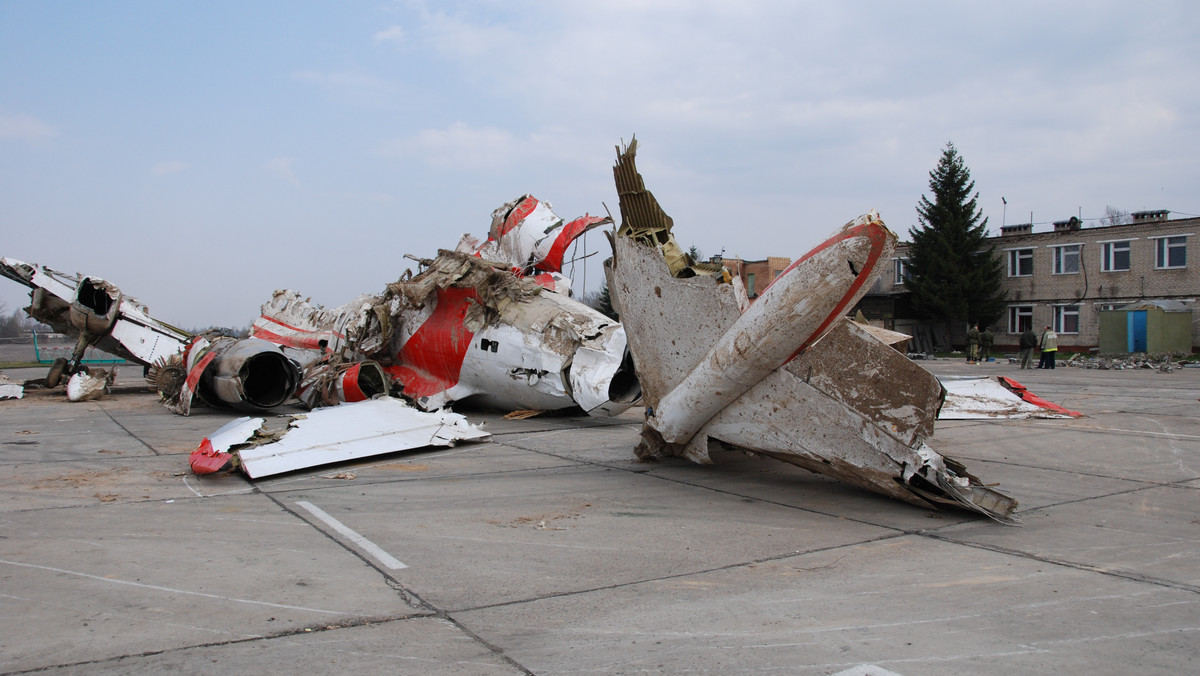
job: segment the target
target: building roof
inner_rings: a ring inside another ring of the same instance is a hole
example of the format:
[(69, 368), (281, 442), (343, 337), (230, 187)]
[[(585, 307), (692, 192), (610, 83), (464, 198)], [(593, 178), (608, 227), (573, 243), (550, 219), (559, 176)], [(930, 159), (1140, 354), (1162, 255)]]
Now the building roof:
[(1134, 311), (1152, 309), (1158, 309), (1165, 312), (1184, 312), (1191, 313), (1192, 309), (1180, 301), (1172, 300), (1140, 300), (1115, 309), (1118, 311)]

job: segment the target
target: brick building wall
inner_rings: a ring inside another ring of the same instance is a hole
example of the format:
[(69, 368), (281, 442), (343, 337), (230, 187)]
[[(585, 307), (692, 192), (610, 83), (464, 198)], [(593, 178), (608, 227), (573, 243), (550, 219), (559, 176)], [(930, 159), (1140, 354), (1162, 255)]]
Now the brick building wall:
[(763, 260), (749, 261), (733, 258), (724, 258), (723, 263), (734, 275), (740, 277), (747, 291), (747, 295), (752, 300), (762, 293), (769, 284), (791, 264), (792, 259), (784, 257), (769, 257)]
[[(988, 238), (1005, 265), (1005, 275), (1001, 281), (1009, 299), (1006, 314), (992, 327), (999, 348), (1015, 348), (1020, 330), (1029, 325), (1037, 332), (1051, 324), (1059, 333), (1061, 350), (1085, 350), (1098, 346), (1099, 311), (1141, 300), (1178, 300), (1193, 308), (1192, 349), (1200, 346), (1200, 218), (1165, 220), (1166, 212), (1140, 212), (1137, 223), (1080, 229), (1077, 221), (1059, 222), (1052, 231), (1035, 233), (1031, 224), (1007, 226), (1001, 236)], [(890, 269), (883, 274), (871, 294), (898, 298), (906, 295), (903, 278), (909, 243), (898, 245)]]

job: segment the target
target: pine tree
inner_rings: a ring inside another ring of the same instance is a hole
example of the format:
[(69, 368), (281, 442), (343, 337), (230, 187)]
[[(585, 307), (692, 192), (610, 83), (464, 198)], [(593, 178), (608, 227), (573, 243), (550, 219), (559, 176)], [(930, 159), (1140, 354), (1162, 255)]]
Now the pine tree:
[(904, 284), (909, 289), (914, 310), (922, 316), (943, 323), (957, 335), (968, 326), (994, 323), (1003, 313), (1007, 298), (1000, 285), (1004, 273), (1002, 260), (987, 242), (987, 220), (977, 206), (978, 195), (968, 169), (952, 142), (948, 143), (936, 167), (930, 174), (931, 200), (923, 195), (917, 207), (919, 225), (909, 229), (912, 241), (908, 271), (910, 276)]
[(611, 301), (611, 297), (608, 285), (606, 283), (602, 288), (597, 297), (596, 301), (592, 306), (601, 313), (615, 320), (619, 320), (617, 313), (613, 307)]

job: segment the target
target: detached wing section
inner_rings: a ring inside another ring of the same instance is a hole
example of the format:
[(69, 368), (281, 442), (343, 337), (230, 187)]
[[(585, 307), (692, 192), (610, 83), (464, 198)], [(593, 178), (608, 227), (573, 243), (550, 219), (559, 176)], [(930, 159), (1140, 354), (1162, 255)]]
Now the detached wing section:
[(931, 433), (944, 392), (935, 377), (843, 317), (876, 277), (878, 261), (887, 260), (896, 239), (873, 213), (852, 221), (786, 271), (747, 310), (743, 291), (719, 274), (709, 275), (678, 259), (671, 222), (645, 187), (634, 165), (636, 142), (619, 154), (615, 172), (623, 222), (613, 242), (614, 256), (606, 264), (610, 292), (624, 324), (648, 411), (638, 456), (677, 455), (707, 463), (709, 443), (720, 442), (776, 458), (917, 505), (954, 504), (1011, 524), (1016, 501), (982, 485), (959, 464), (940, 455), (923, 442)]
[(251, 478), (255, 479), (300, 469), (367, 458), (399, 451), (432, 446), (452, 446), (461, 441), (476, 441), (491, 436), (458, 414), (447, 411), (420, 412), (396, 398), (382, 397), (372, 400), (322, 408), (307, 414), (291, 416), (286, 428), (268, 429), (265, 419), (247, 417), (232, 421), (204, 439), (188, 460), (196, 474), (207, 474), (239, 467)]

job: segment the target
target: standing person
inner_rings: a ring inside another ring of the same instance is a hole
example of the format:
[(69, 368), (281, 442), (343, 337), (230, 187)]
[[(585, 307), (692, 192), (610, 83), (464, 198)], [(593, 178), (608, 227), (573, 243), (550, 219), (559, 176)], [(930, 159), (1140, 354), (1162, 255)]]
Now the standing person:
[(967, 333), (968, 350), (967, 351), (967, 363), (971, 364), (977, 361), (979, 354), (980, 333), (977, 327), (972, 324)]
[(1034, 349), (1038, 344), (1038, 338), (1031, 328), (1027, 328), (1020, 336), (1019, 342), (1020, 352), (1020, 369), (1032, 369), (1032, 354)]
[(1041, 336), (1039, 344), (1041, 351), (1041, 357), (1038, 369), (1054, 369), (1057, 349), (1057, 334), (1052, 330), (1050, 326), (1046, 326)]
[(980, 335), (980, 353), (981, 361), (987, 362), (991, 356), (991, 351), (994, 341), (994, 335), (989, 326), (985, 325)]

